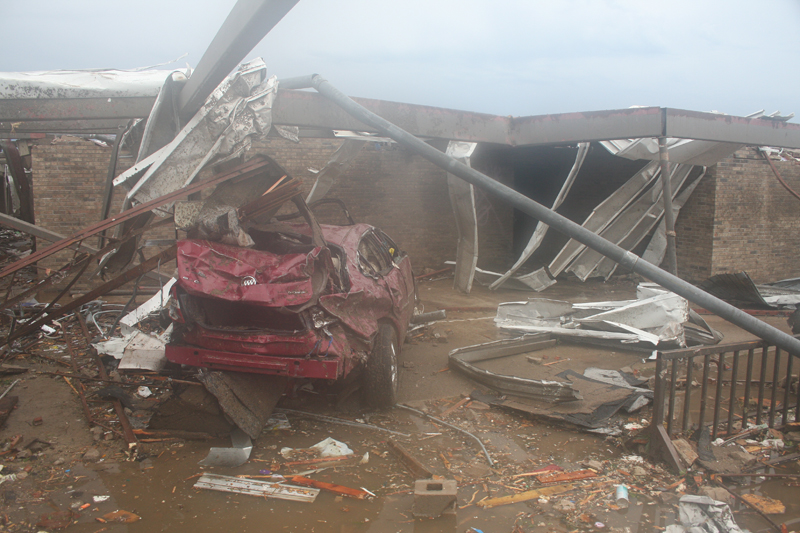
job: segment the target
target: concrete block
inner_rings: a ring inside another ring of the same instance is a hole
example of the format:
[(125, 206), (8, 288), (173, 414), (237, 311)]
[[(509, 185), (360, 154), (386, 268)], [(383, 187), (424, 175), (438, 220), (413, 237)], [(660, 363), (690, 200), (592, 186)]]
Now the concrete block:
[(413, 517), (421, 517), (434, 518), (446, 513), (455, 513), (455, 509), (457, 498), (457, 484), (455, 480), (444, 480), (424, 479), (415, 481), (414, 500), (412, 511)]

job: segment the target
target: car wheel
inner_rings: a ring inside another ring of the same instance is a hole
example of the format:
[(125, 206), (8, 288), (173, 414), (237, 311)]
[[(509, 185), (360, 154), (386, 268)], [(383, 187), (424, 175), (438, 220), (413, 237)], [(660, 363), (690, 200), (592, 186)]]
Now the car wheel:
[(396, 397), (398, 386), (398, 356), (399, 350), (396, 332), (392, 326), (385, 324), (380, 324), (373, 349), (367, 361), (364, 376), (364, 384), (365, 398), (368, 405), (375, 408), (385, 408), (390, 407), (396, 403)]

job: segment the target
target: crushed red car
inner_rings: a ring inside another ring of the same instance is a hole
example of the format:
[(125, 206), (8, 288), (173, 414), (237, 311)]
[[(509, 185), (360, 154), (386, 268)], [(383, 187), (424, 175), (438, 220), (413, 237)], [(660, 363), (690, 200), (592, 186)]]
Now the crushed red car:
[(245, 248), (200, 238), (178, 241), (178, 282), (173, 286), (169, 311), (175, 327), (165, 355), (171, 362), (218, 370), (261, 373), (291, 377), (341, 380), (356, 370), (360, 371), (366, 401), (377, 408), (394, 404), (398, 377), (398, 356), (416, 303), (415, 284), (409, 259), (384, 232), (367, 224), (319, 225), (300, 195), (292, 200), (304, 222), (299, 223), (273, 218), (267, 224), (252, 224), (246, 229), (255, 244)]

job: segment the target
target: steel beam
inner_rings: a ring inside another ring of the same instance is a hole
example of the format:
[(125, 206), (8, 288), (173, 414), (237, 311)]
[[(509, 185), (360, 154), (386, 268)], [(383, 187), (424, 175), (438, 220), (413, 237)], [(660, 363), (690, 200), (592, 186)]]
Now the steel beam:
[(179, 112), (185, 121), (191, 118), (200, 108), (211, 93), (245, 57), (294, 6), (299, 0), (238, 0), (225, 20), (181, 92), (178, 101)]
[(603, 111), (571, 113), (510, 118), (510, 136), (513, 140), (512, 145), (542, 145), (646, 137), (657, 137), (662, 135), (663, 127), (663, 118), (662, 107), (648, 107)]
[(760, 118), (749, 118), (668, 108), (664, 108), (665, 122), (664, 136), (671, 137), (726, 142), (760, 146), (769, 146), (800, 149), (800, 124), (789, 123), (779, 120)]
[[(508, 117), (417, 105), (361, 98), (353, 98), (357, 103), (386, 120), (395, 123), (417, 136), (431, 138), (503, 144), (512, 144), (509, 136)], [(347, 130), (371, 132), (378, 132), (376, 128), (363, 124), (317, 93), (294, 90), (279, 89), (277, 97), (273, 105), (273, 123), (275, 124), (322, 130)], [(286, 82), (280, 80), (279, 87), (283, 87)]]
[[(117, 119), (78, 120), (43, 120), (16, 122), (0, 122), (0, 135), (5, 134), (14, 138), (21, 138), (32, 133), (55, 133), (76, 134), (117, 133), (126, 126), (128, 119)], [(0, 108), (3, 102), (0, 101)]]
[[(800, 148), (800, 125), (767, 119), (756, 119), (657, 107), (653, 107), (518, 117), (507, 117), (425, 106), (359, 98), (352, 98), (355, 102), (384, 119), (419, 137), (502, 144), (513, 146), (549, 145), (619, 139), (671, 137), (755, 145)], [(310, 77), (281, 80), (281, 87), (273, 107), (273, 122), (277, 124), (324, 130), (335, 129), (376, 132), (376, 128), (359, 122), (319, 94), (297, 90), (308, 87)]]
[(45, 98), (27, 99), (0, 99), (0, 123), (10, 122), (84, 120), (127, 119), (148, 117), (156, 97), (100, 97), (98, 98), (65, 98), (49, 99)]

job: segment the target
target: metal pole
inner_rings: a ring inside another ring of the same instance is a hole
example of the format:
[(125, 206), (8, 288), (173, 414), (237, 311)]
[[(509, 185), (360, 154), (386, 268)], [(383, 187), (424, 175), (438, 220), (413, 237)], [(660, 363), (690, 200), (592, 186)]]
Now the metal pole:
[(664, 216), (666, 231), (666, 241), (665, 270), (671, 274), (677, 276), (676, 237), (674, 222), (674, 214), (672, 204), (671, 174), (670, 170), (669, 156), (666, 144), (666, 138), (662, 136), (658, 138), (660, 163), (660, 179), (662, 183), (662, 194), (664, 209)]
[(606, 256), (623, 266), (699, 305), (747, 331), (800, 357), (800, 341), (734, 307), (638, 257), (516, 191), (461, 163), (359, 105), (320, 76), (316, 74), (311, 77), (312, 86), (324, 96), (330, 99), (350, 114), (447, 171), (493, 194), (503, 201)]

